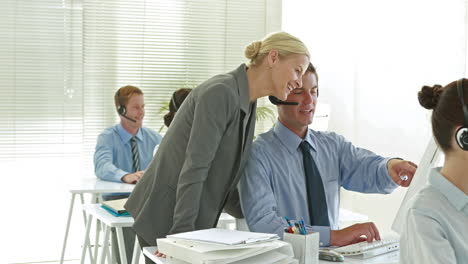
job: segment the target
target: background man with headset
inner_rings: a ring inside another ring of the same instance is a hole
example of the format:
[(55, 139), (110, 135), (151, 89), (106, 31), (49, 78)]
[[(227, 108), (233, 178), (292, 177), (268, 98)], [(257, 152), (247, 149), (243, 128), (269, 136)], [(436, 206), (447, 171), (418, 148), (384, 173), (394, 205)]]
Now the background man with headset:
[[(138, 182), (152, 159), (155, 146), (159, 144), (162, 138), (158, 133), (148, 128), (142, 126), (145, 113), (143, 92), (135, 86), (127, 85), (119, 89), (114, 96), (114, 102), (118, 113), (120, 117), (120, 123), (114, 126), (105, 129), (98, 137), (94, 156), (95, 172), (96, 176), (103, 180), (109, 181), (130, 183), (134, 184)], [(135, 238), (135, 234), (131, 228), (124, 228), (124, 233), (126, 244), (126, 252), (130, 263)], [(103, 195), (103, 200), (113, 200), (128, 197), (130, 193), (112, 193)], [(113, 229), (113, 253), (120, 264), (117, 246), (117, 242), (115, 234)]]
[(240, 181), (241, 205), (250, 231), (259, 232), (276, 233), (282, 238), (284, 228), (288, 226), (286, 218), (303, 221), (315, 231), (320, 232), (320, 246), (342, 246), (362, 241), (380, 240), (380, 235), (375, 225), (371, 222), (353, 225), (338, 231), (339, 204), (340, 200), (339, 191), (341, 186), (349, 190), (367, 193), (391, 193), (398, 185), (409, 186), (417, 166), (405, 160), (384, 158), (364, 149), (355, 147), (343, 137), (332, 132), (320, 132), (309, 129), (308, 125), (312, 123), (318, 95), (317, 73), (311, 63), (302, 79), (303, 86), (292, 91), (285, 102), (271, 97), (271, 102), (277, 105), (279, 117), (275, 127), (257, 137)]

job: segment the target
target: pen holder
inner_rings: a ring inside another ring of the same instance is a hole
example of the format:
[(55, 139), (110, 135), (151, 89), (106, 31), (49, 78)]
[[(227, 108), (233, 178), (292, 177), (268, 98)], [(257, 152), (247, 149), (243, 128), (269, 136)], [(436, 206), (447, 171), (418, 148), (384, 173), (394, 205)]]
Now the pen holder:
[(319, 253), (319, 232), (310, 232), (305, 235), (300, 234), (296, 234), (284, 232), (284, 241), (285, 241), (291, 244), (293, 249), (295, 258), (299, 260), (299, 264), (319, 264), (319, 259), (318, 257)]

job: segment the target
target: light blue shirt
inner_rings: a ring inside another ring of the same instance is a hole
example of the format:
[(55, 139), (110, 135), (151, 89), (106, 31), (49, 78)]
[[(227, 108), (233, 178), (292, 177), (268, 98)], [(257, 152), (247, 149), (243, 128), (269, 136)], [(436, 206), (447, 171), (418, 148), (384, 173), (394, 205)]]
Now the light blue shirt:
[[(284, 228), (288, 226), (284, 216), (296, 220), (304, 220), (306, 224), (310, 224), (302, 154), (299, 145), (303, 140), (278, 121), (275, 127), (265, 133), (258, 136), (252, 147), (251, 153), (240, 181), (240, 192), (242, 209), (250, 230), (256, 232), (276, 233), (282, 238)], [(323, 181), (327, 204), (330, 227), (312, 226), (311, 230), (320, 232), (320, 246), (329, 246), (330, 230), (339, 229), (338, 224), (340, 200), (340, 187), (350, 190), (367, 193), (391, 193), (398, 185), (389, 177), (386, 164), (389, 159), (384, 158), (364, 149), (355, 147), (343, 137), (332, 132), (319, 132), (308, 129), (305, 139), (311, 146), (311, 154), (317, 166)]]
[(406, 223), (400, 239), (400, 263), (468, 263), (468, 196), (440, 174), (440, 168), (435, 168), (430, 171), (427, 185), (413, 198), (407, 214)]
[[(103, 180), (117, 182), (122, 182), (121, 178), (125, 175), (134, 172), (133, 167), (133, 158), (130, 141), (133, 135), (125, 130), (120, 123), (112, 127), (106, 128), (98, 137), (94, 157), (95, 173), (97, 177)], [(136, 134), (139, 159), (140, 170), (145, 170), (153, 158), (153, 151), (155, 146), (159, 144), (162, 138), (158, 133), (146, 127), (141, 127)]]

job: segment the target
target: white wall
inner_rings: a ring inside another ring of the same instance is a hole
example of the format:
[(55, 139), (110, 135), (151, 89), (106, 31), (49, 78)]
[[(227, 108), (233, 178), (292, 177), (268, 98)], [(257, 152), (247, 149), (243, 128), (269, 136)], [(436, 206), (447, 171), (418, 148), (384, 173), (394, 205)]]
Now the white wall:
[[(289, 0), (283, 2), (283, 30), (298, 36), (308, 45), (312, 56), (312, 62), (317, 68), (319, 76), (320, 100), (331, 104), (331, 116), (329, 129), (341, 134), (358, 146), (367, 148), (384, 156), (395, 156), (419, 162), (430, 136), (429, 112), (418, 105), (417, 94), (422, 85), (445, 84), (463, 76), (465, 72), (466, 42), (465, 1), (461, 0), (410, 0), (377, 1), (367, 0)], [(343, 192), (342, 206), (366, 214), (384, 231), (388, 231), (405, 191), (399, 188), (391, 195), (368, 195)]]
[[(23, 159), (15, 161), (1, 163), (0, 168), (3, 182), (0, 194), (2, 205), (0, 232), (2, 236), (0, 243), (0, 263), (20, 263), (31, 262), (36, 263), (46, 261), (58, 261), (61, 251), (71, 195), (68, 189), (73, 186), (73, 182), (85, 175), (92, 175), (92, 172), (81, 170), (77, 164), (82, 164), (83, 160), (67, 158), (60, 159), (37, 156), (33, 159)], [(80, 211), (79, 200), (77, 196), (72, 223), (72, 227), (69, 234), (66, 259), (79, 259), (84, 230), (83, 217)], [(86, 197), (88, 203), (91, 197)]]

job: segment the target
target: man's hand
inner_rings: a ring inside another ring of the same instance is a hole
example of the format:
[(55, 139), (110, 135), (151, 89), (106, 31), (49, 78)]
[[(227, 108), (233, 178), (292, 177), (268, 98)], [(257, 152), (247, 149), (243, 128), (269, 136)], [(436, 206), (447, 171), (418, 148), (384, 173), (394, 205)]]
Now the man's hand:
[(417, 167), (417, 165), (412, 162), (404, 160), (394, 159), (392, 159), (387, 162), (387, 166), (388, 172), (391, 177), (395, 183), (399, 185), (404, 187), (408, 187), (410, 184), (416, 171)]
[(370, 222), (366, 222), (368, 223), (356, 224), (340, 230), (332, 230), (330, 233), (330, 246), (339, 246), (339, 247), (364, 241), (371, 242), (375, 239), (376, 240), (381, 240), (379, 232), (374, 223)]
[(144, 171), (137, 171), (137, 172), (129, 174), (127, 174), (122, 177), (122, 181), (126, 183), (135, 184), (138, 182), (143, 175), (144, 173)]

